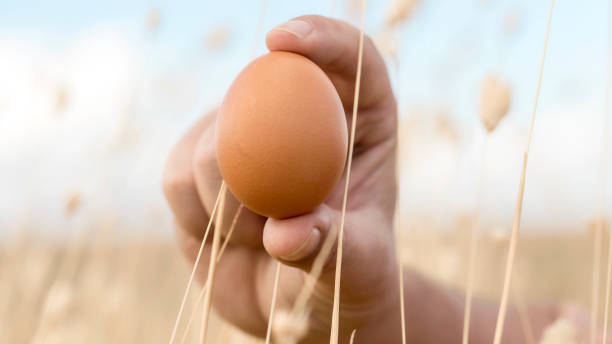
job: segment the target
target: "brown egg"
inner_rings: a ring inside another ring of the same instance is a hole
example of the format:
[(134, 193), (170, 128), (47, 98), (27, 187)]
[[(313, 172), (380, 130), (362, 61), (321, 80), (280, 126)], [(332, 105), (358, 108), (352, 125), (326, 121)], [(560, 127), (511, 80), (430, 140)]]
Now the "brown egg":
[(255, 60), (242, 70), (227, 92), (219, 111), (216, 130), (216, 147), (219, 169), (231, 192), (250, 210), (267, 217), (284, 218), (307, 213), (323, 202), (341, 178), (346, 160), (348, 143), (347, 124), (341, 101), (332, 83), (323, 71), (309, 59), (297, 54), (286, 52), (271, 52)]

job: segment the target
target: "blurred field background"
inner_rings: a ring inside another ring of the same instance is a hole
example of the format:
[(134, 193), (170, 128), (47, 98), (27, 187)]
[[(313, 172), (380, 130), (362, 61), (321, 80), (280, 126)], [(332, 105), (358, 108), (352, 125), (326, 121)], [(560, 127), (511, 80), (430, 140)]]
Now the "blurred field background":
[[(356, 24), (360, 2), (351, 0), (297, 2), (275, 1), (175, 2), (166, 1), (46, 2), (0, 1), (0, 343), (167, 343), (190, 270), (173, 241), (172, 219), (161, 192), (162, 165), (171, 146), (194, 120), (219, 102), (231, 80), (256, 52), (264, 53), (264, 33), (273, 26), (300, 14), (332, 15)], [(459, 291), (465, 287), (469, 238), (478, 183), (483, 182), (484, 195), (479, 230), (481, 234), (476, 289), (479, 296), (499, 299), (503, 269), (546, 18), (548, 2), (520, 0), (458, 1), (447, 0), (395, 1), (369, 1), (365, 29), (374, 38), (386, 60), (399, 102), (401, 127), (400, 244), (403, 262)], [(528, 170), (523, 220), (514, 285), (526, 301), (573, 301), (588, 307), (590, 302), (593, 227), (601, 217), (598, 201), (601, 190), (601, 157), (607, 30), (606, 1), (598, 0), (586, 3), (560, 1), (555, 11), (537, 121)], [(482, 80), (487, 74), (499, 77), (511, 86), (510, 112), (489, 139), (482, 182), (478, 166), (485, 132), (477, 114)], [(215, 317), (209, 342), (242, 343), (253, 341)], [(612, 182), (605, 191), (608, 213)]]

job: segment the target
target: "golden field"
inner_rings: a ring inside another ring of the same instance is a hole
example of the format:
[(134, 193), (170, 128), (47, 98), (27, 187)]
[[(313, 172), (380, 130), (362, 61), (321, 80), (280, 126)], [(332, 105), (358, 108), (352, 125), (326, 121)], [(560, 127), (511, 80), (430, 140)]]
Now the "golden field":
[[(54, 243), (26, 237), (5, 241), (0, 256), (1, 283), (0, 288), (0, 343), (167, 343), (189, 274), (189, 267), (173, 241), (167, 240), (125, 240), (120, 242), (100, 235), (96, 241)], [(586, 228), (581, 234), (549, 235), (526, 234), (520, 238), (514, 282), (515, 291), (519, 290), (525, 300), (576, 302), (588, 308), (590, 297), (592, 250), (592, 236)], [(404, 263), (445, 284), (450, 288), (463, 289), (467, 270), (467, 236), (461, 233), (465, 228), (443, 234), (416, 226), (404, 229), (400, 245)], [(476, 293), (482, 297), (499, 299), (503, 277), (503, 266), (507, 251), (507, 237), (500, 233), (482, 233), (479, 242), (479, 257), (477, 265)], [(208, 343), (233, 343), (258, 342), (214, 316)], [(195, 288), (187, 305), (189, 314), (200, 288)], [(195, 343), (198, 338), (198, 325), (186, 342)]]

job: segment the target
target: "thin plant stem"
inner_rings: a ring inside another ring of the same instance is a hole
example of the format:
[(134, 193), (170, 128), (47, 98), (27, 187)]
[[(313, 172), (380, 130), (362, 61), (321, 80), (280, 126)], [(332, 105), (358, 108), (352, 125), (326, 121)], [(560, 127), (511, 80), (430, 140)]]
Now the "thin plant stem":
[[(605, 201), (607, 182), (608, 149), (609, 133), (609, 120), (610, 92), (612, 88), (611, 62), (612, 54), (612, 6), (608, 1), (608, 9), (607, 20), (608, 24), (607, 37), (606, 82), (604, 98), (602, 142), (600, 164), (601, 162), (601, 185), (599, 199), (599, 218), (596, 226), (600, 241), (602, 234), (606, 232), (606, 206)], [(606, 288), (603, 325), (602, 343), (606, 343), (607, 338), (609, 311), (612, 265), (612, 239), (612, 235), (609, 235), (607, 268), (606, 279)], [(592, 328), (591, 338), (596, 338)], [(592, 318), (592, 323), (597, 323), (596, 318)]]
[(219, 249), (219, 245), (223, 226), (223, 215), (227, 193), (225, 188), (223, 188), (219, 204), (219, 209), (217, 212), (216, 224), (211, 247), (211, 252), (209, 266), (205, 288), (206, 291), (204, 296), (203, 307), (203, 313), (202, 326), (200, 334), (200, 343), (204, 344), (206, 339), (211, 306), (212, 294), (214, 285), (217, 262), (217, 253)]
[(343, 240), (343, 232), (344, 228), (348, 194), (353, 156), (356, 126), (359, 98), (361, 78), (363, 54), (364, 32), (366, 0), (362, 0), (361, 13), (361, 18), (359, 42), (357, 68), (351, 126), (351, 132), (349, 146), (347, 166), (347, 172), (343, 198), (340, 223), (338, 233), (334, 293), (331, 333), (330, 338), (330, 344), (337, 344), (339, 336), (339, 316), (340, 288)]
[[(186, 325), (183, 335), (179, 343), (184, 344), (186, 340), (191, 327), (197, 313), (198, 307), (201, 301), (204, 296), (206, 289), (206, 284), (201, 290), (198, 297), (195, 302), (194, 307)], [(229, 231), (227, 236), (225, 237), (223, 245), (217, 256), (217, 264), (222, 257), (224, 252), (223, 248), (226, 247), (228, 242), (229, 242), (234, 231), (232, 230), (236, 227), (238, 217), (240, 216), (243, 205), (241, 204), (233, 218), (232, 222), (232, 226)]]
[(226, 237), (217, 256), (217, 263), (218, 263), (222, 256), (225, 250), (236, 227), (237, 221), (245, 205), (241, 204), (240, 204), (232, 221), (230, 228)]
[(251, 53), (251, 57), (252, 59), (257, 55), (259, 38), (261, 35), (263, 30), (264, 22), (267, 10), (268, 4), (268, 0), (261, 0), (261, 4), (259, 16), (257, 25), (255, 33), (255, 39), (254, 39)]
[(518, 195), (515, 210), (507, 260), (506, 264), (504, 281), (500, 306), (496, 324), (494, 339), (493, 344), (500, 344), (501, 342), (507, 309), (508, 299), (517, 244), (520, 226), (524, 194), (527, 164), (529, 150), (532, 138), (542, 78), (550, 29), (552, 16), (555, 0), (551, 0), (548, 16), (544, 41), (538, 76), (535, 96), (527, 141), (524, 154)]
[(536, 344), (533, 328), (532, 328), (527, 307), (523, 297), (522, 289), (515, 283), (512, 289), (518, 315), (524, 335), (527, 344)]
[(601, 265), (602, 231), (598, 223), (596, 223), (594, 228), (593, 251), (592, 285), (591, 292), (591, 318), (592, 320), (590, 324), (590, 344), (596, 344), (597, 321), (599, 310), (600, 276)]
[(314, 284), (320, 276), (324, 265), (329, 257), (334, 245), (334, 239), (336, 238), (337, 228), (336, 226), (332, 225), (324, 241), (320, 251), (315, 258), (313, 265), (308, 275), (306, 276), (304, 285), (297, 297), (292, 312), (294, 314), (298, 314), (305, 312), (308, 300), (309, 300), (314, 290)]
[(198, 308), (204, 296), (206, 289), (206, 284), (201, 290), (195, 302), (194, 307), (190, 316), (186, 324), (186, 326), (182, 337), (179, 343), (182, 344), (186, 343), (187, 338), (196, 315), (199, 308)]
[(401, 326), (402, 340), (402, 344), (406, 344), (406, 333), (405, 320), (406, 322), (405, 313), (404, 289), (403, 276), (403, 267), (401, 263), (401, 259), (398, 259), (399, 279), (400, 304), (400, 312)]
[(475, 271), (475, 264), (477, 255), (478, 243), (478, 229), (482, 204), (484, 182), (486, 166), (486, 155), (489, 137), (489, 133), (485, 132), (483, 144), (481, 149), (480, 166), (480, 172), (478, 181), (478, 185), (476, 197), (476, 203), (473, 222), (470, 227), (470, 241), (468, 261), (468, 270), (464, 309), (464, 318), (462, 344), (468, 344), (469, 338), (470, 323), (472, 303), (474, 285)]
[(214, 218), (216, 212), (218, 207), (221, 196), (225, 191), (226, 186), (224, 181), (223, 181), (217, 196), (215, 203), (211, 212), (209, 221), (195, 261), (193, 266), (187, 286), (184, 293), (183, 297), (171, 335), (169, 342), (169, 344), (174, 343), (178, 328), (190, 290), (193, 283), (195, 274), (200, 261), (204, 246)]
[(271, 340), (271, 334), (273, 321), (275, 313), (275, 308), (277, 296), (279, 282), (281, 263), (277, 261), (274, 281), (270, 312), (268, 322), (266, 337), (266, 344), (270, 344)]
[[(401, 232), (402, 228), (401, 215), (402, 204), (401, 193), (402, 192), (398, 191), (396, 198), (397, 202), (395, 211), (396, 217), (395, 240), (396, 257), (398, 268), (399, 298), (400, 296), (400, 318), (401, 324), (402, 344), (406, 344), (406, 325), (404, 293), (403, 268), (401, 256), (401, 250), (399, 244), (401, 241)], [(398, 126), (396, 134), (397, 143), (396, 150), (396, 176), (397, 190), (402, 190), (401, 189), (401, 162), (401, 147), (403, 147), (401, 139), (400, 126)], [(396, 94), (397, 99), (401, 99), (400, 68), (399, 58), (396, 55), (393, 57), (395, 66)]]

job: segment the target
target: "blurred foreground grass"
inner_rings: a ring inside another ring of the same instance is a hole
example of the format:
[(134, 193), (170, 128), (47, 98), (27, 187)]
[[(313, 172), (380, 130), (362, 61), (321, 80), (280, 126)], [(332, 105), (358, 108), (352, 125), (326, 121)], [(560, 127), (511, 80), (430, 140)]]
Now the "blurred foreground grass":
[[(133, 239), (121, 242), (109, 240), (98, 244), (88, 241), (66, 244), (22, 238), (7, 241), (2, 245), (0, 256), (0, 343), (167, 343), (189, 273), (189, 268), (172, 240), (140, 241)], [(585, 232), (578, 234), (543, 235), (525, 234), (520, 240), (514, 284), (525, 300), (542, 302), (573, 301), (588, 307), (591, 287), (592, 235)], [(465, 284), (468, 235), (464, 232), (437, 234), (422, 230), (408, 231), (400, 241), (403, 263), (412, 267), (452, 288), (462, 290)], [(503, 235), (482, 235), (479, 244), (476, 291), (479, 296), (498, 299), (501, 292), (503, 268), (507, 250), (507, 238)], [(213, 315), (209, 343), (243, 343), (256, 342)], [(198, 291), (194, 288), (185, 314), (190, 314)], [(191, 343), (197, 343), (199, 332), (197, 325), (191, 332)]]

